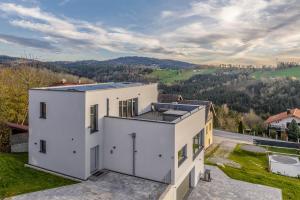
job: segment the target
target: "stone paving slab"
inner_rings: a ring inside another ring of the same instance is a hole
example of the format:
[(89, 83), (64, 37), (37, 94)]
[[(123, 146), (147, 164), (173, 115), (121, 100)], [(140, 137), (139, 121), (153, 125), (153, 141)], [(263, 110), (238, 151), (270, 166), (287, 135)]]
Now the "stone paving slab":
[(206, 169), (210, 169), (213, 180), (210, 182), (200, 181), (196, 187), (192, 191), (187, 200), (200, 200), (198, 199), (205, 200), (282, 200), (282, 194), (280, 189), (270, 187), (256, 184), (249, 183), (232, 179), (230, 178), (222, 171), (218, 167), (212, 166), (206, 166)]
[(100, 176), (98, 180), (92, 181), (87, 181), (80, 183), (72, 185), (36, 192), (30, 193), (9, 198), (6, 200), (146, 200), (153, 200), (157, 199), (164, 191), (167, 187), (167, 185), (160, 183), (131, 176), (126, 175), (113, 172), (108, 172), (107, 174)]

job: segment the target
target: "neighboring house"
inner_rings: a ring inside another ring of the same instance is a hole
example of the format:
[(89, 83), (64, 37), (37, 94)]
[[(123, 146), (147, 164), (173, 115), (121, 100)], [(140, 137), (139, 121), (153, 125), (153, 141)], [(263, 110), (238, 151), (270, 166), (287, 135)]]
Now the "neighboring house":
[(269, 130), (275, 130), (278, 134), (275, 136), (285, 140), (286, 136), (286, 132), (288, 128), (289, 125), (293, 119), (300, 125), (300, 109), (296, 108), (294, 109), (289, 109), (286, 111), (269, 117), (265, 122), (265, 124), (267, 124)]
[(28, 126), (14, 123), (7, 122), (6, 124), (10, 130), (10, 139), (9, 137), (10, 145), (10, 151), (14, 153), (27, 152), (28, 152)]
[(159, 102), (166, 103), (172, 103), (187, 104), (202, 105), (206, 107), (205, 122), (206, 122), (205, 129), (205, 142), (204, 144), (206, 150), (213, 142), (213, 117), (216, 116), (213, 104), (211, 101), (193, 100), (185, 100), (181, 95), (173, 94), (159, 94)]
[(29, 90), (29, 165), (85, 180), (98, 171), (104, 169), (118, 172), (165, 183), (170, 184), (168, 198), (182, 200), (190, 189), (196, 185), (200, 177), (204, 172), (204, 153), (206, 106), (189, 104), (157, 103), (158, 95), (157, 84), (125, 83), (106, 83), (100, 84), (38, 88)]
[(203, 105), (206, 107), (205, 121), (206, 123), (205, 128), (205, 149), (207, 149), (213, 142), (213, 117), (216, 116), (216, 115), (213, 104), (211, 101), (192, 100), (182, 100), (182, 101), (178, 103), (186, 104)]
[(14, 153), (28, 152), (28, 126), (14, 123), (7, 122), (6, 124), (10, 130), (9, 143), (10, 147), (10, 151)]

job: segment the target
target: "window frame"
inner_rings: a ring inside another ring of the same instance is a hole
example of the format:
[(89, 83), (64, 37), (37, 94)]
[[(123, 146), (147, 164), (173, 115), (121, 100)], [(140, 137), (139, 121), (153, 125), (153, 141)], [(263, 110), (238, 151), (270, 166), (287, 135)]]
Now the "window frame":
[[(180, 167), (185, 161), (186, 159), (187, 161), (187, 144), (185, 144), (177, 153), (178, 163), (178, 167)], [(182, 158), (179, 159), (180, 156), (179, 155), (182, 150)]]
[(133, 117), (138, 115), (138, 98), (130, 98), (132, 99), (123, 100), (119, 101), (119, 117), (125, 117), (125, 118), (129, 117)]
[(46, 119), (47, 117), (47, 106), (46, 102), (40, 102), (40, 119)]
[(40, 148), (39, 152), (45, 154), (47, 153), (46, 146), (47, 148), (46, 141), (47, 140), (40, 140)]
[[(192, 151), (193, 149), (193, 160), (195, 160), (195, 159), (200, 153), (204, 148), (204, 129), (203, 129), (192, 138), (193, 142)], [(195, 140), (198, 141), (198, 146), (197, 150), (195, 150), (194, 145), (196, 144), (195, 141)]]
[(90, 132), (91, 134), (97, 132), (98, 132), (98, 104), (94, 104), (96, 105), (91, 105), (90, 108)]

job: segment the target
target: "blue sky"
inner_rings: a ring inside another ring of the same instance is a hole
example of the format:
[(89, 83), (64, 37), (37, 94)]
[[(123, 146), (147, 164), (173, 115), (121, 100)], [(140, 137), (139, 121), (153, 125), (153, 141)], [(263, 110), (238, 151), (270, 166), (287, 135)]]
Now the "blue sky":
[(31, 55), (41, 60), (75, 60), (92, 59), (101, 60), (124, 56), (130, 56), (134, 55), (183, 60), (196, 63), (209, 63), (274, 64), (276, 60), (293, 61), (300, 61), (300, 0), (203, 0), (199, 1), (191, 0), (75, 0), (0, 0), (0, 54), (15, 56), (26, 56)]

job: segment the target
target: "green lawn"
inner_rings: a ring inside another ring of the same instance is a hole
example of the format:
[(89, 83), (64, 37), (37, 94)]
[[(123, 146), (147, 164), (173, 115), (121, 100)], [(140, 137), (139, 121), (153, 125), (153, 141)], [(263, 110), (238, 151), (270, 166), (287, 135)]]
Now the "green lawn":
[(299, 155), (300, 154), (300, 150), (289, 148), (281, 148), (269, 146), (262, 146), (265, 148), (269, 151), (274, 152), (281, 153), (292, 154)]
[(253, 76), (257, 79), (265, 78), (280, 77), (294, 77), (298, 79), (300, 79), (300, 67), (294, 67), (292, 68), (276, 70), (271, 70), (265, 71), (267, 70), (262, 71), (258, 71), (253, 73)]
[(218, 69), (214, 68), (210, 68), (208, 69), (198, 69), (192, 70), (194, 69), (180, 70), (161, 69), (154, 70), (150, 75), (149, 73), (148, 77), (152, 78), (156, 78), (161, 82), (165, 84), (171, 84), (176, 82), (179, 81), (187, 80), (188, 79), (195, 75), (200, 74), (209, 74), (214, 72)]
[(76, 183), (76, 182), (56, 176), (46, 173), (37, 171), (23, 166), (27, 161), (28, 153), (10, 154), (0, 153), (0, 199), (7, 197), (30, 192), (62, 186)]
[(253, 183), (265, 185), (281, 189), (283, 194), (283, 199), (286, 200), (292, 199), (295, 200), (300, 200), (300, 179), (287, 177), (268, 172), (268, 163), (267, 158), (265, 154), (256, 154), (247, 152), (242, 150), (237, 146), (235, 150), (231, 154), (228, 158), (240, 164), (243, 167), (240, 169), (233, 168), (227, 166), (221, 169), (231, 178)]

